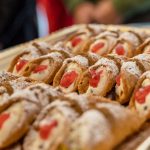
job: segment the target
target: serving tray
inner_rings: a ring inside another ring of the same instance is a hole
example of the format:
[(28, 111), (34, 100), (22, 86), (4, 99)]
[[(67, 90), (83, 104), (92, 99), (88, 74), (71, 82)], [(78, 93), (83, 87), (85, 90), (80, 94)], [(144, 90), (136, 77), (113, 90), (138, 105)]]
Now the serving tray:
[[(75, 32), (85, 26), (87, 25), (83, 24), (81, 25), (74, 25), (70, 27), (66, 28), (63, 29), (53, 33), (50, 35), (43, 38), (36, 39), (29, 42), (18, 45), (4, 50), (1, 52), (0, 53), (0, 71), (7, 70), (8, 67), (11, 61), (17, 54), (21, 53), (21, 52), (24, 48), (30, 44), (35, 41), (35, 42), (42, 41), (48, 42), (52, 44), (63, 39), (74, 32)], [(147, 124), (146, 124), (142, 130), (142, 132), (138, 135), (134, 135), (137, 136), (135, 141), (135, 137), (131, 137), (131, 138), (128, 142), (127, 140), (123, 146), (121, 145), (116, 149), (119, 150), (123, 150), (130, 149), (136, 145), (140, 145), (138, 149), (136, 150), (144, 150), (141, 144), (141, 141), (145, 140), (148, 143), (150, 143), (150, 126), (150, 122)], [(140, 28), (125, 26), (121, 26), (107, 25), (109, 26), (93, 24), (89, 26), (100, 27), (112, 30), (117, 30), (119, 29), (123, 31), (127, 31), (133, 29), (131, 30), (136, 30), (148, 33), (150, 33), (150, 29), (148, 28)], [(132, 139), (133, 138), (135, 142), (133, 144)], [(149, 134), (147, 134), (148, 132)]]

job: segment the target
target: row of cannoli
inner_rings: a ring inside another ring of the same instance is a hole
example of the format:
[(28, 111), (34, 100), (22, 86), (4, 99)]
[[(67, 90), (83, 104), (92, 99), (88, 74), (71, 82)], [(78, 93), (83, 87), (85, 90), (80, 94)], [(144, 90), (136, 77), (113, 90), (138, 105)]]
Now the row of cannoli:
[(42, 81), (51, 84), (55, 87), (59, 87), (64, 93), (77, 92), (81, 93), (85, 93), (89, 95), (105, 96), (109, 96), (114, 99), (120, 102), (121, 104), (128, 103), (133, 90), (139, 77), (146, 71), (150, 70), (150, 55), (145, 53), (136, 56), (131, 58), (130, 59), (126, 57), (113, 54), (106, 55), (105, 57), (100, 57), (97, 55), (90, 53), (78, 55), (68, 58), (69, 54), (64, 50), (54, 50), (48, 54), (32, 60), (28, 62), (22, 71), (21, 75), (25, 76), (37, 81)]
[[(90, 66), (83, 69), (83, 65), (78, 63), (84, 60), (80, 58), (82, 56), (76, 56), (70, 59), (66, 59), (63, 64), (62, 66), (54, 78), (53, 84), (56, 88), (57, 86), (64, 92), (66, 93), (78, 91), (80, 94), (85, 93), (88, 95), (107, 96), (112, 94), (115, 93), (115, 97), (112, 97), (112, 99), (116, 99), (118, 101), (122, 104), (129, 102), (130, 97), (135, 86), (140, 76), (146, 71), (150, 70), (150, 55), (148, 54), (140, 54), (136, 56), (131, 59), (127, 59), (126, 57), (119, 56), (110, 54), (112, 55), (108, 55), (105, 57), (101, 57), (95, 64)], [(79, 58), (79, 62), (74, 61), (75, 58)], [(69, 61), (72, 60), (71, 62)]]
[(14, 93), (7, 99), (6, 103), (1, 106), (0, 111), (0, 149), (6, 148), (11, 149), (15, 143), (14, 149), (33, 150), (41, 150), (76, 149), (91, 150), (95, 149), (100, 150), (109, 150), (115, 147), (122, 142), (129, 136), (134, 134), (135, 132), (139, 131), (145, 121), (145, 118), (134, 111), (132, 111), (116, 102), (113, 102), (108, 99), (101, 97), (96, 97), (84, 95), (78, 95), (75, 93), (64, 95), (57, 90), (48, 85), (41, 83), (31, 85), (24, 89)]
[(70, 48), (74, 54), (85, 53), (90, 52), (95, 53), (101, 56), (103, 56), (110, 53), (124, 56), (128, 57), (132, 57), (140, 53), (146, 52), (149, 50), (143, 50), (144, 46), (149, 44), (149, 39), (145, 39), (149, 36), (144, 33), (145, 32), (140, 32), (133, 30), (125, 31), (115, 30), (111, 30), (103, 29), (96, 33), (89, 27), (87, 27), (84, 31), (83, 29), (78, 31), (72, 35), (67, 39), (65, 39), (63, 43), (64, 43), (65, 46)]
[[(58, 42), (53, 46), (47, 42), (33, 42), (30, 46), (26, 47), (24, 51), (13, 59), (8, 70), (9, 72), (13, 72), (15, 74), (22, 74), (22, 73), (27, 65), (31, 60), (36, 59), (40, 63), (41, 60), (40, 57), (51, 53), (55, 53), (55, 55), (63, 60), (74, 55), (82, 54), (95, 53), (98, 55), (103, 56), (111, 53), (128, 57), (132, 57), (140, 53), (146, 53), (148, 52), (149, 39), (145, 40), (145, 36), (142, 35), (145, 33), (141, 33), (136, 31), (126, 31), (122, 32), (118, 30), (119, 31), (104, 30), (103, 28), (98, 32), (89, 26), (83, 28), (64, 40), (60, 42)], [(41, 67), (35, 69), (35, 72), (46, 69), (48, 67), (44, 66), (48, 64), (52, 65), (48, 62), (44, 62)], [(57, 59), (51, 55), (52, 59)], [(144, 43), (142, 42), (145, 41)]]

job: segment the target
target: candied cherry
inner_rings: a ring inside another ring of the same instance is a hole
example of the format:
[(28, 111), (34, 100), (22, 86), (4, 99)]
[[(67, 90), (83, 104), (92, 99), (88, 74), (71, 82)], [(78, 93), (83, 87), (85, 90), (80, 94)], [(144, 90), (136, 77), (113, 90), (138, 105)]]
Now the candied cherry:
[(48, 124), (47, 124), (40, 126), (40, 131), (39, 129), (40, 136), (43, 140), (47, 140), (53, 129), (58, 126), (58, 122), (55, 120), (52, 121)]
[(97, 70), (90, 70), (90, 72), (89, 70), (91, 77), (89, 81), (89, 85), (95, 88), (97, 87), (100, 80), (100, 77), (103, 71), (102, 70), (98, 72), (95, 71)]
[(60, 85), (63, 87), (68, 88), (75, 80), (78, 76), (78, 74), (74, 71), (70, 71), (72, 72), (66, 72), (63, 76), (60, 82)]

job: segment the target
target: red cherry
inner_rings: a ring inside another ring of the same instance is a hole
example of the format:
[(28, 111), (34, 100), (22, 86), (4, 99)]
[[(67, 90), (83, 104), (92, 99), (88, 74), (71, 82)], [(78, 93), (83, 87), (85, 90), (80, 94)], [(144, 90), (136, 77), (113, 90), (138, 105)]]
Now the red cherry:
[(46, 70), (48, 66), (46, 65), (40, 65), (36, 67), (33, 72), (36, 73), (42, 72), (42, 71)]
[(91, 51), (94, 53), (97, 53), (100, 49), (104, 47), (105, 44), (102, 42), (100, 42), (96, 44), (92, 47)]
[(53, 121), (48, 124), (47, 124), (40, 126), (40, 130), (39, 131), (40, 137), (44, 140), (48, 139), (49, 136), (54, 128), (57, 127), (58, 123), (55, 119), (54, 121)]
[(63, 87), (68, 88), (75, 80), (78, 76), (78, 74), (74, 71), (70, 71), (72, 72), (68, 72), (64, 74), (60, 82), (60, 85)]
[(80, 37), (74, 37), (71, 42), (73, 47), (75, 47), (82, 42), (82, 38)]
[(141, 104), (145, 103), (145, 99), (146, 97), (150, 92), (150, 86), (147, 86), (139, 89), (135, 92), (135, 96), (134, 96), (136, 101)]
[(2, 114), (0, 116), (0, 128), (2, 128), (4, 123), (5, 123), (5, 122), (10, 116), (10, 114), (6, 113)]
[(90, 81), (89, 79), (89, 85), (95, 88), (97, 87), (100, 80), (100, 77), (103, 71), (102, 70), (98, 72), (95, 71), (97, 70), (91, 70), (89, 71), (91, 75)]
[(116, 75), (116, 83), (119, 87), (120, 85), (120, 81), (121, 77), (120, 73), (117, 77)]
[(28, 62), (27, 60), (26, 60), (21, 59), (19, 60), (18, 61), (16, 65), (16, 69), (18, 73)]
[(117, 54), (120, 55), (124, 55), (125, 53), (124, 46), (123, 48), (122, 44), (118, 44), (115, 49)]

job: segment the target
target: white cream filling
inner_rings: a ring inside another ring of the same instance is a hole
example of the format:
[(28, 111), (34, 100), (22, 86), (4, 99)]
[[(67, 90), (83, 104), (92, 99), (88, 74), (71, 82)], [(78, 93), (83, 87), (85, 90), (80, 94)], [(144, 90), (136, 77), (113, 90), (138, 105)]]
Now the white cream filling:
[(96, 72), (100, 72), (102, 70), (103, 71), (101, 75), (100, 76), (100, 81), (98, 83), (97, 87), (93, 87), (89, 85), (88, 89), (87, 90), (86, 94), (91, 95), (101, 95), (108, 85), (106, 84), (110, 81), (108, 81), (110, 75), (108, 73), (105, 67), (100, 67), (99, 70), (98, 68)]
[[(68, 73), (74, 71), (77, 73), (78, 73), (78, 75), (82, 73), (82, 70), (77, 63), (72, 63), (68, 64), (68, 65), (66, 69), (65, 73)], [(67, 88), (65, 88), (61, 86), (59, 87), (61, 88), (63, 92), (68, 93), (73, 91), (74, 89), (75, 82), (76, 80)]]
[[(96, 53), (100, 55), (107, 53), (108, 50), (108, 44), (106, 40), (100, 39), (100, 40), (97, 40), (93, 44), (91, 44), (90, 48), (89, 48), (91, 52), (91, 53), (93, 48), (96, 44), (98, 44), (98, 43), (104, 43), (104, 47), (100, 48), (97, 52), (95, 52)], [(93, 53), (94, 53), (94, 52)]]
[(9, 109), (2, 113), (9, 113), (10, 115), (10, 116), (4, 123), (1, 129), (0, 130), (0, 138), (1, 136), (0, 140), (0, 144), (1, 146), (3, 142), (7, 140), (7, 139), (10, 135), (10, 133), (13, 133), (13, 129), (16, 128), (17, 128), (18, 124), (22, 118), (24, 111), (23, 113), (22, 105), (21, 103), (17, 103), (15, 104), (9, 108)]
[(35, 73), (33, 72), (31, 73), (30, 78), (36, 80), (41, 81), (45, 79), (45, 77), (46, 79), (49, 74), (51, 69), (51, 66), (49, 60), (48, 59), (43, 61), (42, 60), (41, 64), (38, 65), (44, 65), (48, 66), (47, 69), (44, 70), (40, 72)]

